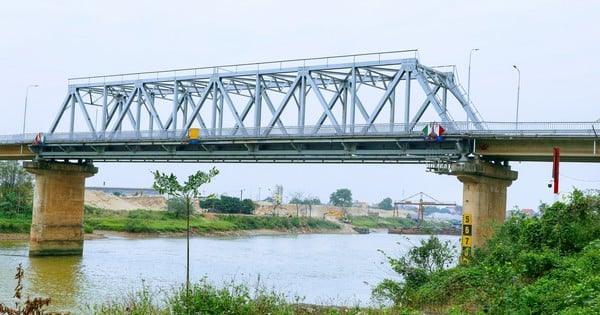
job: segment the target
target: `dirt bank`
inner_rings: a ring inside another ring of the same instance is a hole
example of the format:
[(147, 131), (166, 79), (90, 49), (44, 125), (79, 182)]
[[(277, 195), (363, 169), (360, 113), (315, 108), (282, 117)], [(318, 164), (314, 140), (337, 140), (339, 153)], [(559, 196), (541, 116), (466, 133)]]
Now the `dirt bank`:
[(135, 210), (139, 209), (152, 210), (166, 210), (166, 198), (159, 196), (141, 196), (137, 195), (129, 196), (118, 196), (95, 190), (86, 190), (85, 192), (84, 201), (86, 205), (109, 210)]

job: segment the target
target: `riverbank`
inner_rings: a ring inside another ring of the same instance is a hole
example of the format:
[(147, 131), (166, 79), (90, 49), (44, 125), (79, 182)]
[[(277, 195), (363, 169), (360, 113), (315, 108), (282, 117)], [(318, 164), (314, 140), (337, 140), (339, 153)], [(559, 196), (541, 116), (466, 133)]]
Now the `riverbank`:
[[(349, 224), (340, 223), (340, 229), (327, 229), (305, 230), (298, 229), (290, 230), (261, 229), (245, 230), (239, 230), (219, 231), (207, 232), (199, 234), (195, 233), (190, 234), (193, 237), (236, 237), (251, 236), (274, 235), (316, 234), (358, 234)], [(177, 238), (186, 237), (186, 232), (152, 233), (143, 233), (103, 230), (96, 230), (91, 233), (85, 233), (85, 240), (89, 240), (109, 238), (141, 239), (148, 238)], [(0, 241), (29, 240), (29, 233), (0, 233)]]

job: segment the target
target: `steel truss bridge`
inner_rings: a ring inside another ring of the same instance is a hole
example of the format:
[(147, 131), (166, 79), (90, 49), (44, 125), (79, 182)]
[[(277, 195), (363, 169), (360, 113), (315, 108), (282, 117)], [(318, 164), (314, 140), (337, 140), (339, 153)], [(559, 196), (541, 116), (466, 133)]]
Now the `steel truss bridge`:
[[(552, 150), (547, 151), (547, 146), (574, 146), (573, 138), (579, 141), (571, 156), (567, 148), (564, 161), (600, 161), (596, 148), (600, 123), (486, 123), (466, 96), (451, 67), (438, 68), (423, 66), (416, 57), (416, 51), (396, 51), (383, 53), (341, 56), (153, 72), (135, 73), (70, 79), (68, 92), (48, 132), (43, 133), (44, 141), (28, 146), (37, 159), (58, 160), (210, 162), (428, 163), (433, 171), (443, 169), (445, 164), (473, 155), (496, 161), (519, 160), (545, 161), (551, 159)], [(0, 140), (0, 146), (21, 145), (19, 157), (31, 153), (23, 151), (22, 146), (30, 144), (35, 135), (23, 135)], [(425, 139), (423, 130), (438, 132), (441, 125), (444, 130), (442, 137)], [(190, 128), (199, 130), (198, 143), (189, 140)], [(456, 121), (452, 115), (469, 118), (466, 122)], [(530, 143), (546, 143), (537, 150)], [(12, 155), (0, 153), (7, 159)]]

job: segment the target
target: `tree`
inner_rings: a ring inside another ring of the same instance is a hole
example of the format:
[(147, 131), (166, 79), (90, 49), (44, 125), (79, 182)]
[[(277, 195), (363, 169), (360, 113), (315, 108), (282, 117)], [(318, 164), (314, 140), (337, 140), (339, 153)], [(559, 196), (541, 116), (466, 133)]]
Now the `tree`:
[(321, 203), (320, 199), (318, 197), (310, 196), (304, 197), (304, 195), (301, 191), (296, 193), (292, 194), (292, 198), (288, 203), (296, 205), (297, 212), (297, 216), (298, 216), (299, 210), (299, 205), (308, 205), (309, 211), (309, 217), (311, 216), (312, 212), (312, 206), (315, 205), (320, 205)]
[(174, 213), (176, 218), (180, 218), (181, 216), (185, 215), (187, 210), (187, 206), (185, 201), (184, 198), (178, 197), (172, 197), (174, 198), (169, 198), (167, 202), (167, 211)]
[(0, 161), (0, 211), (7, 212), (10, 216), (14, 213), (23, 213), (31, 210), (33, 193), (33, 176), (25, 171), (21, 165), (16, 161)]
[(177, 198), (181, 198), (185, 204), (187, 216), (187, 241), (186, 284), (186, 292), (189, 292), (189, 243), (190, 229), (189, 218), (193, 200), (202, 196), (199, 191), (200, 186), (210, 182), (219, 172), (214, 166), (209, 172), (197, 171), (196, 173), (189, 176), (187, 181), (182, 184), (179, 183), (177, 177), (173, 174), (167, 175), (158, 171), (152, 172), (154, 176), (154, 181), (153, 188), (162, 194), (166, 193)]
[(346, 188), (342, 188), (335, 191), (335, 192), (330, 195), (330, 203), (335, 206), (344, 207), (348, 207), (352, 205), (352, 194), (350, 190)]
[(384, 199), (378, 204), (378, 208), (380, 209), (387, 210), (393, 210), (392, 199), (388, 197)]
[(301, 204), (303, 204), (303, 201), (304, 193), (300, 192), (295, 192), (297, 193), (292, 194), (292, 198), (289, 203), (295, 205), (297, 211), (296, 216), (299, 217), (299, 209)]
[(233, 213), (252, 214), (257, 206), (254, 203), (251, 199), (245, 199), (241, 201), (239, 198), (222, 195), (221, 194), (220, 198), (213, 198), (205, 199), (200, 201), (200, 206), (205, 209), (207, 209), (212, 212), (221, 213)]
[(450, 267), (456, 254), (456, 247), (448, 240), (442, 242), (437, 236), (432, 235), (429, 239), (422, 239), (419, 246), (412, 247), (406, 254), (398, 258), (391, 257), (381, 250), (379, 250), (386, 258), (394, 271), (402, 276), (404, 282), (399, 282), (389, 279), (384, 279), (384, 281), (377, 285), (373, 292), (374, 298), (383, 300), (389, 299), (398, 304), (404, 299), (407, 291), (413, 290), (423, 285), (429, 280), (431, 275), (437, 271)]

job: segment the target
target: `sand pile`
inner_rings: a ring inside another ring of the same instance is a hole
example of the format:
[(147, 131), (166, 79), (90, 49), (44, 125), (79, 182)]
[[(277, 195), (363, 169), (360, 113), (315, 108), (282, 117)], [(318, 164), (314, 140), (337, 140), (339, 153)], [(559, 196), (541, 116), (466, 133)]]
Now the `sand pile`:
[(166, 210), (166, 199), (161, 196), (118, 196), (95, 190), (86, 190), (84, 199), (86, 205), (111, 210), (135, 210), (139, 209), (152, 210)]

